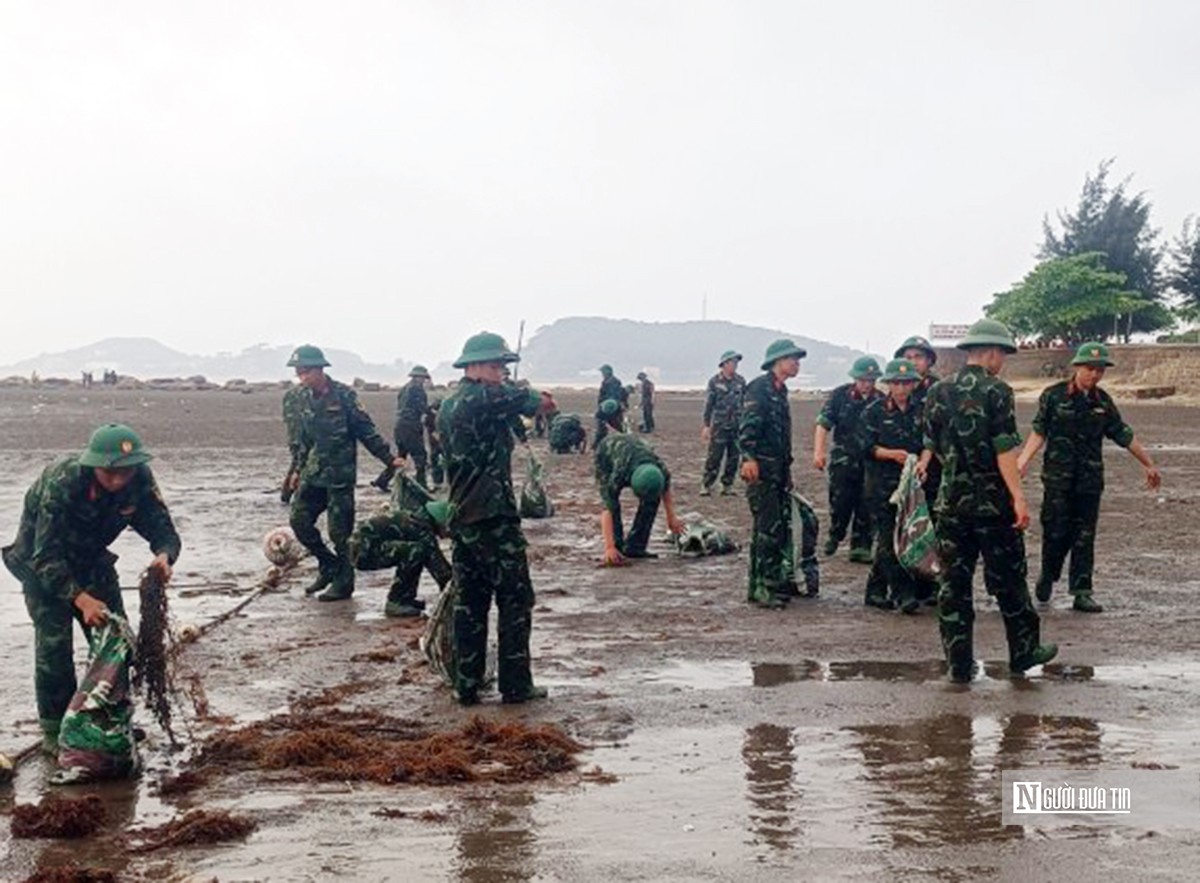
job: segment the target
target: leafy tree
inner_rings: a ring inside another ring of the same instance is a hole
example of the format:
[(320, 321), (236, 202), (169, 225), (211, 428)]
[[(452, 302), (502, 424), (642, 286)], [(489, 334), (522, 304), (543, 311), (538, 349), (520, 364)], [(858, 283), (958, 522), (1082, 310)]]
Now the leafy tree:
[(1064, 258), (1093, 253), (1102, 254), (1104, 267), (1125, 277), (1124, 286), (1134, 300), (1149, 305), (1118, 314), (1095, 314), (1080, 327), (1080, 332), (1087, 338), (1108, 336), (1116, 325), (1127, 340), (1131, 333), (1154, 331), (1171, 325), (1171, 315), (1163, 305), (1165, 293), (1160, 267), (1164, 249), (1157, 243), (1160, 232), (1150, 226), (1151, 204), (1144, 193), (1130, 194), (1127, 189), (1130, 177), (1115, 186), (1108, 181), (1112, 159), (1100, 163), (1095, 175), (1086, 175), (1076, 210), (1057, 212), (1058, 231), (1048, 218), (1043, 219), (1044, 240), (1038, 255), (1042, 259)]
[[(1005, 292), (998, 293), (985, 311), (989, 317), (1003, 321), (1018, 337), (1034, 340), (1061, 340), (1068, 344), (1075, 344), (1091, 339), (1105, 339), (1114, 333), (1114, 316), (1138, 315), (1154, 309), (1166, 312), (1162, 306), (1139, 297), (1138, 292), (1128, 289), (1125, 274), (1106, 269), (1104, 256), (1096, 251), (1073, 256), (1050, 259), (1039, 263), (1022, 281)], [(1101, 330), (1107, 322), (1107, 333)]]
[(1166, 282), (1178, 297), (1178, 312), (1184, 320), (1195, 321), (1200, 318), (1200, 225), (1194, 216), (1189, 216), (1184, 222), (1182, 230), (1169, 252), (1170, 265), (1166, 274)]

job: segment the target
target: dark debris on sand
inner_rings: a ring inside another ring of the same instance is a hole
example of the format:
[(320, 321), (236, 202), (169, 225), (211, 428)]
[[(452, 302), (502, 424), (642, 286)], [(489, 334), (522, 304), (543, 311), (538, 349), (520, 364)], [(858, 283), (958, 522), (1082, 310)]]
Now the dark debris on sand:
[(50, 794), (37, 804), (21, 804), (14, 807), (11, 820), (12, 835), (17, 838), (56, 838), (69, 839), (89, 836), (99, 829), (105, 820), (105, 806), (97, 795), (88, 795), (78, 799), (69, 798), (58, 794)]

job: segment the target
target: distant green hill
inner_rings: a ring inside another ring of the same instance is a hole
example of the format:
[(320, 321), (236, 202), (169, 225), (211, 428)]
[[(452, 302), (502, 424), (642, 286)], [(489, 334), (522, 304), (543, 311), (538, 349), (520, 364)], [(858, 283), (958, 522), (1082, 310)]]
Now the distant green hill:
[(787, 336), (809, 351), (801, 366), (801, 383), (795, 384), (828, 388), (847, 381), (846, 370), (861, 351), (778, 330), (741, 325), (723, 321), (647, 322), (589, 317), (570, 317), (540, 328), (524, 348), (520, 374), (536, 383), (589, 384), (598, 383), (598, 365), (611, 363), (618, 377), (630, 384), (639, 371), (645, 370), (657, 383), (668, 386), (703, 386), (717, 369), (717, 359), (726, 349), (736, 349), (744, 355), (741, 373), (748, 378), (757, 374), (763, 353), (772, 341)]

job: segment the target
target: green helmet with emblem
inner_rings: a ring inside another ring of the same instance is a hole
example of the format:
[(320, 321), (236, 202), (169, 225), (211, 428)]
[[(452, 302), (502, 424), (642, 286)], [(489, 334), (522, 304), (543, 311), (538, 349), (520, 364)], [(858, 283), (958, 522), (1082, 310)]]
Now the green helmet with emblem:
[(319, 347), (309, 344), (304, 344), (296, 348), (292, 353), (287, 363), (287, 367), (298, 368), (324, 368), (330, 365)]
[(472, 336), (465, 343), (461, 355), (452, 365), (456, 368), (464, 368), (471, 364), (494, 362), (510, 363), (520, 361), (520, 356), (510, 350), (504, 338), (498, 334), (485, 331)]
[(660, 498), (665, 487), (665, 475), (659, 467), (650, 463), (643, 463), (634, 469), (630, 479), (630, 486), (636, 496), (640, 499), (656, 499)]
[(910, 360), (903, 358), (896, 358), (888, 362), (882, 378), (886, 382), (890, 383), (901, 382), (919, 382), (921, 378), (915, 364)]
[(895, 359), (905, 358), (905, 353), (910, 349), (918, 349), (924, 352), (928, 358), (930, 365), (936, 364), (937, 360), (937, 352), (927, 339), (923, 337), (914, 335), (906, 339), (897, 349), (894, 354)]
[(145, 450), (137, 433), (127, 425), (111, 423), (100, 427), (94, 431), (84, 452), (79, 456), (78, 461), (83, 466), (113, 469), (133, 467), (147, 463), (152, 459), (152, 455)]
[(418, 364), (413, 366), (408, 375), (410, 378), (431, 379), (431, 376), (427, 368), (422, 365)]
[(1108, 348), (1104, 343), (1096, 341), (1085, 343), (1079, 346), (1070, 364), (1077, 366), (1108, 367), (1116, 364), (1111, 360)]
[(965, 350), (987, 347), (998, 347), (1010, 354), (1017, 352), (1016, 342), (1008, 326), (997, 320), (985, 318), (978, 321), (970, 327), (966, 336), (957, 344), (957, 348)]
[(742, 361), (743, 355), (734, 350), (726, 350), (720, 357), (718, 363), (718, 367), (722, 366), (727, 362), (731, 360), (738, 362)]
[(780, 339), (775, 341), (767, 348), (762, 365), (764, 371), (770, 370), (777, 360), (794, 356), (799, 359), (803, 359), (807, 354), (805, 349), (796, 345), (791, 339)]
[(849, 376), (855, 380), (878, 380), (881, 376), (881, 371), (877, 360), (869, 356), (864, 356), (855, 360), (849, 372)]

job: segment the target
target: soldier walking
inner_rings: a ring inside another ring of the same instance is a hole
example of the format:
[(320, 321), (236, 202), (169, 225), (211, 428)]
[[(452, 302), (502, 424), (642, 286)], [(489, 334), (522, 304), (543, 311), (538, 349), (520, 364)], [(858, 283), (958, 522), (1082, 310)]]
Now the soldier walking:
[(733, 494), (733, 484), (738, 466), (738, 431), (746, 390), (746, 380), (736, 371), (743, 355), (730, 350), (722, 354), (718, 362), (719, 372), (708, 380), (701, 437), (707, 448), (702, 484), (701, 495), (708, 497), (721, 471), (722, 496)]
[(654, 412), (654, 401), (655, 385), (645, 372), (640, 372), (636, 375), (639, 382), (639, 395), (642, 414), (642, 422), (638, 430), (644, 433), (653, 433), (655, 429)]
[[(660, 503), (664, 508), (669, 531), (673, 534), (683, 533), (684, 526), (675, 513), (670, 486), (670, 473), (660, 457), (642, 440), (620, 432), (609, 434), (595, 451), (595, 474), (604, 508), (600, 516), (600, 524), (605, 550), (604, 564), (617, 567), (630, 559), (656, 557), (646, 549)], [(638, 506), (630, 531), (625, 533), (621, 516), (620, 495), (625, 488), (631, 489), (638, 501)]]
[(1023, 533), (1029, 522), (1027, 503), (1020, 482), (1016, 449), (1021, 440), (1016, 425), (1012, 389), (998, 377), (1007, 355), (1016, 352), (1016, 344), (1006, 325), (988, 318), (975, 323), (958, 346), (967, 352), (967, 365), (956, 374), (932, 386), (924, 410), (924, 445), (919, 468), (923, 474), (934, 455), (942, 462), (943, 478), (936, 504), (935, 532), (942, 569), (938, 599), (938, 615), (942, 642), (952, 681), (969, 683), (974, 673), (973, 626), (975, 615), (972, 593), (973, 575), (979, 556), (983, 557), (986, 590), (995, 597), (1004, 619), (1011, 672), (1018, 673), (1051, 660), (1058, 653), (1056, 644), (1040, 644), (1040, 619), (1033, 607), (1026, 582), (1026, 560)]
[(1104, 609), (1093, 596), (1094, 541), (1104, 483), (1103, 441), (1106, 437), (1128, 450), (1144, 469), (1147, 489), (1158, 490), (1162, 476), (1128, 424), (1124, 422), (1111, 396), (1099, 386), (1107, 367), (1113, 366), (1107, 346), (1099, 342), (1081, 344), (1072, 360), (1072, 379), (1052, 385), (1042, 393), (1031, 433), (1017, 461), (1023, 477), (1032, 459), (1045, 444), (1042, 478), (1044, 493), (1041, 511), (1043, 537), (1041, 571), (1035, 590), (1038, 601), (1049, 602), (1054, 583), (1061, 577), (1064, 562), (1070, 554), (1069, 585), (1075, 611), (1099, 614)]
[(125, 616), (115, 565), (118, 558), (107, 549), (127, 527), (147, 540), (154, 556), (149, 566), (164, 584), (169, 580), (182, 545), (149, 466), (151, 455), (131, 428), (121, 424), (109, 424), (94, 431), (85, 450), (47, 467), (26, 493), (16, 540), (2, 550), (4, 563), (22, 585), (25, 603), (35, 630), (35, 690), (44, 751), (57, 756), (60, 724), (77, 687), (74, 664), (72, 619), (79, 621), (89, 642), (110, 613)]
[[(830, 531), (823, 551), (828, 556), (834, 554), (849, 529), (851, 533), (850, 561), (861, 563), (872, 563), (872, 533), (869, 506), (863, 492), (865, 479), (865, 458), (858, 445), (858, 425), (864, 409), (883, 395), (874, 387), (881, 373), (876, 359), (864, 356), (856, 360), (849, 373), (853, 381), (831, 390), (819, 414), (815, 431), (813, 464), (817, 470), (824, 471), (828, 464), (828, 488), (830, 507)], [(826, 457), (827, 438), (831, 432), (833, 436), (832, 452)]]
[(397, 408), (394, 429), (394, 439), (398, 455), (412, 458), (417, 483), (424, 488), (428, 488), (426, 477), (427, 465), (424, 421), (429, 412), (429, 403), (426, 389), (431, 380), (428, 370), (423, 365), (415, 365), (409, 373), (410, 381), (397, 393)]
[[(319, 347), (303, 344), (295, 350), (287, 364), (294, 369), (304, 390), (301, 400), (298, 463), (300, 472), (292, 477), (296, 492), (292, 502), (290, 523), (296, 537), (315, 557), (319, 568), (317, 578), (304, 590), (308, 596), (326, 590), (317, 597), (321, 601), (337, 601), (350, 598), (354, 590), (354, 569), (350, 560), (348, 544), (355, 522), (354, 490), (357, 478), (357, 443), (361, 442), (378, 460), (394, 468), (403, 468), (404, 458), (394, 457), (352, 388), (327, 376), (324, 370), (329, 364)], [(327, 525), (332, 552), (323, 541), (315, 523), (323, 511), (327, 514)]]
[(452, 567), (459, 593), (454, 613), (454, 636), (457, 659), (455, 688), (458, 701), (465, 706), (477, 704), (485, 676), (488, 612), (494, 596), (498, 611), (499, 687), (504, 703), (520, 703), (546, 697), (546, 690), (532, 684), (529, 647), (534, 593), (528, 570), (526, 547), (512, 485), (513, 420), (535, 414), (541, 398), (535, 391), (504, 381), (505, 366), (520, 359), (498, 334), (483, 332), (468, 339), (454, 367), (465, 370), (462, 382), (440, 407), (438, 426), (445, 452), (450, 508), (449, 528), (453, 541)]
[(747, 384), (744, 409), (740, 420), (738, 442), (742, 461), (740, 473), (747, 486), (746, 494), (753, 520), (753, 532), (750, 551), (748, 599), (752, 604), (767, 608), (782, 608), (797, 592), (794, 580), (794, 570), (790, 570), (788, 550), (792, 543), (791, 502), (789, 495), (792, 488), (791, 467), (792, 462), (790, 409), (786, 381), (799, 373), (799, 363), (807, 352), (790, 340), (780, 339), (768, 346), (762, 366), (763, 374)]

